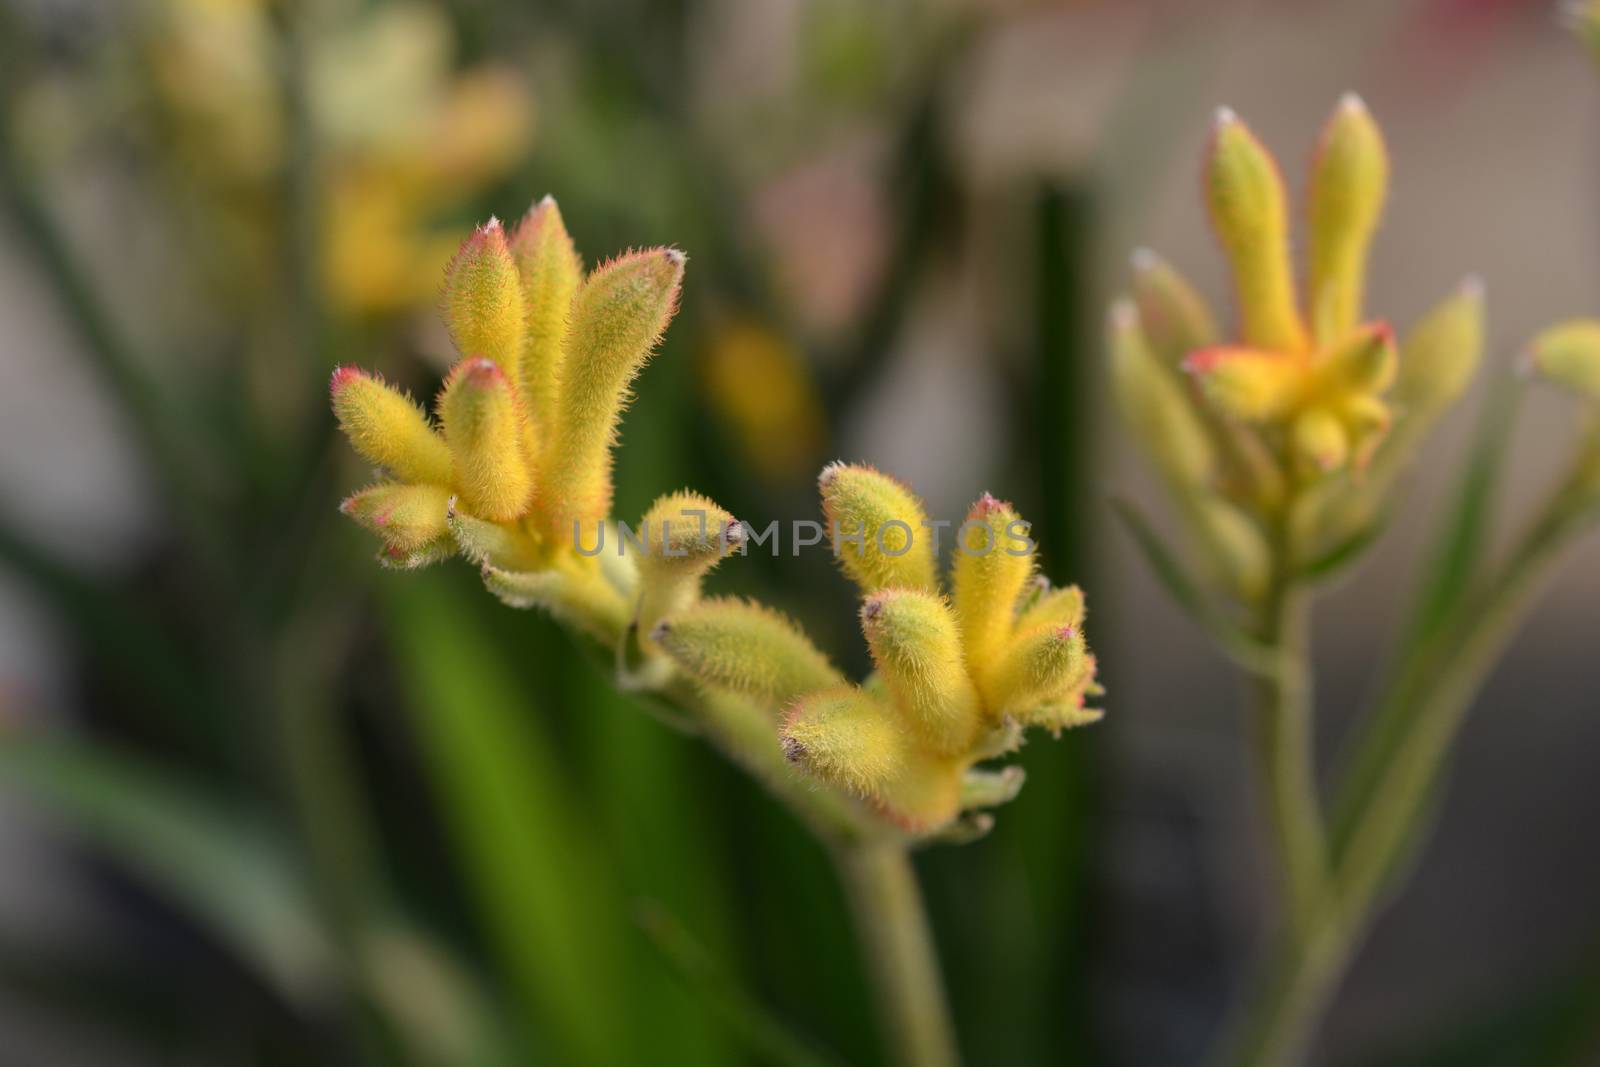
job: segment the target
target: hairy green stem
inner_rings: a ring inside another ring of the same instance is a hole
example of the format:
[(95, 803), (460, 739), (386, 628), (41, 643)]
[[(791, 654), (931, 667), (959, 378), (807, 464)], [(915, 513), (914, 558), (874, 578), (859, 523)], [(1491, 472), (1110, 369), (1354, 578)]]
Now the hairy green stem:
[(853, 913), (886, 1044), (900, 1067), (957, 1067), (960, 1058), (943, 990), (938, 962), (908, 850), (903, 843), (866, 841), (834, 845), (834, 860)]

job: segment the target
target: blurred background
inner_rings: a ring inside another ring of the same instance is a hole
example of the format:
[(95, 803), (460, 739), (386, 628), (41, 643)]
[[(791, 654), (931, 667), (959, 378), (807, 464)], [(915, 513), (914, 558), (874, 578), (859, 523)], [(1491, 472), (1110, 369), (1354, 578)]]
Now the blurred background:
[[(869, 461), (915, 484), (936, 517), (959, 518), (980, 490), (1011, 498), (1036, 525), (1048, 573), (1088, 589), (1110, 713), (1101, 726), (1026, 748), (1027, 787), (984, 841), (919, 857), (963, 1045), (972, 1064), (1191, 1064), (1203, 1054), (1271, 916), (1231, 670), (1170, 604), (1108, 516), (1113, 494), (1160, 508), (1160, 494), (1101, 399), (1099, 325), (1135, 244), (1159, 249), (1224, 307), (1223, 277), (1198, 200), (1198, 161), (1215, 105), (1231, 104), (1280, 155), (1296, 189), (1320, 123), (1345, 89), (1360, 91), (1388, 133), (1395, 181), (1370, 283), (1375, 313), (1407, 324), (1470, 272), (1487, 278), (1494, 366), (1546, 322), (1600, 310), (1600, 77), (1546, 0), (1045, 3), (1014, 0), (0, 0), (0, 1064), (875, 1064), (879, 1048), (842, 901), (819, 848), (750, 781), (618, 696), (546, 618), (501, 607), (460, 562), (409, 575), (383, 571), (335, 504), (365, 473), (333, 431), (325, 384), (335, 363), (357, 362), (430, 397), (450, 355), (434, 310), (441, 267), (474, 223), (554, 193), (589, 264), (632, 245), (675, 243), (691, 256), (682, 308), (623, 425), (617, 515), (636, 517), (657, 492), (690, 484), (754, 523), (816, 517), (814, 474), (830, 458)], [(1594, 670), (1600, 543), (1571, 562), (1473, 711), (1416, 882), (1379, 925), (1318, 1046), (1326, 1064), (1535, 1064), (1560, 1038), (1600, 1031), (1600, 683)], [(1431, 443), (1378, 554), (1326, 602), (1320, 616), (1320, 740), (1329, 767), (1383, 664), (1423, 543), (1470, 433), (1472, 397)], [(864, 666), (848, 584), (820, 554), (734, 561), (712, 583), (782, 604), (843, 664)], [(1572, 434), (1570, 406), (1538, 396), (1516, 442), (1509, 513), (1538, 493)]]

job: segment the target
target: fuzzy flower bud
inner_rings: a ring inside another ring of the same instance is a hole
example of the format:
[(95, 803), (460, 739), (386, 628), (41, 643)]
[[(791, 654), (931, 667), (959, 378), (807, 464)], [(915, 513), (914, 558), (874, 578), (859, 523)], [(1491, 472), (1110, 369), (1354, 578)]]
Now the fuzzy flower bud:
[(1224, 108), (1218, 112), (1213, 130), (1206, 172), (1206, 192), (1214, 229), (1232, 265), (1242, 326), (1242, 340), (1248, 345), (1288, 352), (1303, 351), (1307, 346), (1306, 333), (1297, 308), (1289, 251), (1285, 186), (1276, 160), (1231, 110)]
[(630, 382), (648, 359), (676, 309), (686, 258), (676, 249), (655, 249), (622, 256), (594, 270), (579, 288), (572, 302), (567, 343), (561, 366), (554, 423), (547, 437), (539, 466), (548, 487), (546, 520), (556, 537), (571, 540), (574, 524), (596, 523), (610, 510), (612, 491), (610, 452)]
[(1394, 397), (1409, 420), (1429, 420), (1453, 405), (1469, 385), (1482, 360), (1484, 345), (1484, 297), (1482, 281), (1470, 277), (1414, 325), (1402, 343)]
[(958, 543), (953, 562), (954, 601), (965, 657), (982, 684), (985, 673), (998, 650), (1011, 638), (1018, 602), (1033, 572), (1034, 560), (1031, 541), (1026, 541), (1027, 527), (1013, 508), (986, 493), (974, 504), (958, 534)]
[(835, 551), (847, 573), (865, 593), (891, 587), (932, 590), (936, 584), (931, 537), (926, 535), (926, 513), (920, 500), (900, 482), (869, 467), (834, 463), (823, 469), (818, 481)]
[(1070, 690), (1081, 687), (1086, 679), (1087, 651), (1080, 631), (1071, 625), (1044, 626), (1018, 634), (1000, 658), (995, 671), (994, 700), (1002, 715), (1020, 715), (1051, 702), (1065, 698)]
[(1140, 248), (1131, 255), (1133, 298), (1137, 308), (1137, 321), (1152, 354), (1167, 367), (1175, 367), (1192, 351), (1215, 344), (1219, 336), (1216, 322), (1206, 301), (1167, 261), (1148, 249)]
[(845, 680), (792, 621), (775, 611), (750, 602), (710, 597), (657, 624), (649, 636), (689, 675), (701, 682), (752, 696), (776, 710), (805, 693), (841, 685)]
[(701, 578), (729, 553), (744, 544), (745, 529), (734, 517), (704, 496), (684, 490), (660, 497), (647, 512), (637, 533), (646, 551), (638, 563), (640, 598), (637, 621), (641, 635), (647, 640), (658, 620), (682, 609), (698, 600)]
[(443, 297), (446, 324), (456, 348), (463, 356), (490, 359), (515, 379), (524, 333), (523, 291), (501, 222), (494, 218), (476, 230), (464, 244), (447, 269)]
[(1144, 315), (1126, 301), (1117, 302), (1107, 318), (1113, 394), (1124, 421), (1161, 471), (1177, 488), (1195, 488), (1207, 485), (1215, 474), (1217, 459), (1215, 448), (1187, 390), (1170, 369), (1156, 358), (1141, 327)]
[(1590, 401), (1600, 401), (1600, 320), (1580, 319), (1561, 323), (1546, 329), (1527, 344), (1524, 357), (1526, 364), (1547, 380)]
[(510, 248), (520, 279), (524, 311), (525, 328), (517, 375), (531, 416), (540, 425), (548, 425), (553, 419), (557, 387), (568, 334), (568, 318), (573, 299), (583, 278), (582, 260), (577, 252), (554, 199), (546, 196), (530, 209), (511, 235)]
[(449, 485), (451, 478), (451, 457), (445, 442), (434, 430), (424, 412), (406, 396), (378, 378), (352, 367), (340, 367), (333, 375), (331, 385), (332, 404), (338, 423), (356, 451), (366, 460), (386, 470), (402, 481)]
[(1366, 256), (1381, 214), (1387, 190), (1389, 162), (1382, 134), (1361, 99), (1351, 92), (1342, 99), (1322, 131), (1312, 168), (1309, 193), (1310, 245), (1309, 303), (1318, 341), (1325, 345), (1344, 335), (1361, 320)]
[(340, 511), (380, 537), (383, 545), (380, 559), (388, 565), (409, 568), (423, 565), (449, 556), (453, 550), (447, 519), (449, 489), (435, 485), (407, 485), (383, 483), (359, 491), (342, 502)]
[(965, 668), (956, 620), (942, 598), (911, 590), (889, 589), (868, 596), (861, 609), (862, 627), (874, 660), (897, 709), (904, 715), (904, 727), (928, 748), (941, 754), (954, 754), (969, 747), (980, 725), (978, 694)]
[(468, 358), (456, 366), (445, 384), (439, 400), (439, 413), (454, 462), (454, 479), (463, 505), (472, 515), (492, 521), (507, 521), (521, 515), (528, 506), (533, 489), (532, 470), (524, 449), (523, 415), (510, 381), (500, 366), (487, 358)]

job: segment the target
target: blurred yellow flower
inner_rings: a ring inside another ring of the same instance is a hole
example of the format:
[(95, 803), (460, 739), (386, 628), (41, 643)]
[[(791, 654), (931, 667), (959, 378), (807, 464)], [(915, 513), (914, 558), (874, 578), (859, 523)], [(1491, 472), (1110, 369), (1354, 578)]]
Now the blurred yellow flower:
[(814, 470), (826, 436), (825, 416), (810, 373), (801, 355), (772, 329), (752, 318), (734, 318), (716, 329), (700, 361), (702, 384), (711, 407), (728, 424), (743, 454), (760, 475), (771, 482), (793, 482)]

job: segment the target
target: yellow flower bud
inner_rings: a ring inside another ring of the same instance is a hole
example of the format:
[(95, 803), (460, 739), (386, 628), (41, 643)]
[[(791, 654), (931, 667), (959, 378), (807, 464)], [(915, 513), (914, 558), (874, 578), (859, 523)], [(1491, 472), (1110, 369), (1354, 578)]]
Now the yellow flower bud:
[(1350, 455), (1350, 438), (1340, 420), (1324, 408), (1311, 408), (1297, 416), (1291, 428), (1291, 441), (1297, 468), (1305, 479), (1312, 480), (1342, 467)]
[(469, 358), (458, 364), (445, 384), (439, 400), (439, 412), (453, 459), (455, 484), (465, 509), (477, 517), (493, 521), (508, 521), (519, 516), (527, 509), (533, 489), (532, 473), (524, 448), (523, 414), (509, 380), (499, 365), (485, 358)]
[(1075, 584), (1061, 588), (1044, 591), (1017, 619), (1016, 628), (1019, 632), (1050, 626), (1058, 627), (1063, 626), (1077, 628), (1082, 626), (1086, 613), (1086, 603), (1083, 591)]
[(785, 714), (780, 736), (785, 756), (823, 780), (860, 797), (877, 800), (902, 774), (909, 754), (907, 741), (895, 719), (886, 708), (857, 687), (844, 685), (813, 692), (793, 704)]
[(1214, 496), (1195, 496), (1190, 498), (1189, 516), (1212, 576), (1247, 602), (1255, 601), (1266, 588), (1270, 566), (1269, 549), (1261, 528), (1241, 509), (1225, 499)]
[(1299, 407), (1304, 397), (1307, 381), (1307, 367), (1301, 358), (1269, 351), (1231, 346), (1219, 346), (1198, 351), (1186, 360), (1184, 367), (1196, 376), (1207, 399), (1226, 415), (1248, 422), (1274, 422), (1288, 417)]
[(450, 494), (447, 488), (435, 485), (382, 483), (359, 491), (342, 502), (340, 511), (377, 535), (384, 545), (379, 558), (388, 565), (407, 568), (419, 566), (448, 557), (454, 549), (447, 523), (447, 513)]
[(1312, 167), (1309, 192), (1310, 246), (1309, 302), (1318, 342), (1330, 345), (1360, 322), (1367, 254), (1383, 208), (1388, 182), (1388, 157), (1382, 134), (1360, 98), (1351, 92), (1341, 100), (1323, 130)]
[(1401, 346), (1398, 373), (1394, 391), (1396, 402), (1407, 421), (1427, 421), (1449, 408), (1465, 391), (1482, 360), (1484, 345), (1484, 306), (1482, 281), (1470, 277), (1412, 327)]
[(1020, 716), (1045, 704), (1061, 700), (1089, 681), (1091, 666), (1080, 628), (1064, 625), (1046, 625), (1019, 633), (1002, 653), (994, 674), (994, 711), (1003, 716)]
[(868, 596), (861, 610), (862, 626), (876, 666), (906, 727), (922, 745), (939, 754), (954, 754), (969, 748), (980, 726), (979, 697), (963, 662), (960, 638), (954, 617), (942, 598), (926, 593), (892, 588)]
[(650, 636), (689, 676), (701, 682), (758, 698), (775, 711), (802, 694), (842, 685), (845, 680), (797, 626), (782, 614), (760, 605), (732, 599), (707, 598), (655, 625)]
[(537, 568), (542, 563), (538, 540), (518, 522), (491, 522), (468, 514), (458, 508), (456, 498), (452, 496), (447, 509), (447, 519), (450, 531), (458, 548), (471, 562), (509, 570), (528, 570)]
[(1246, 345), (1285, 352), (1302, 352), (1309, 346), (1297, 306), (1289, 249), (1286, 195), (1277, 161), (1230, 109), (1223, 108), (1217, 113), (1206, 171), (1206, 193), (1214, 228), (1232, 266), (1241, 320), (1242, 338)]
[(1034, 558), (1031, 541), (1026, 540), (1028, 529), (1013, 508), (985, 493), (973, 506), (959, 532), (953, 565), (954, 602), (965, 656), (973, 675), (983, 685), (996, 653), (1009, 640), (1013, 630), (1019, 599), (1032, 573)]
[(465, 242), (447, 270), (443, 298), (446, 324), (457, 350), (465, 357), (481, 357), (495, 362), (514, 381), (524, 335), (524, 309), (519, 277), (500, 222), (492, 218)]
[(1392, 415), (1387, 405), (1378, 398), (1363, 394), (1354, 394), (1341, 399), (1334, 409), (1349, 436), (1351, 460), (1356, 469), (1365, 468), (1392, 425)]
[(1144, 337), (1153, 355), (1168, 367), (1176, 367), (1192, 351), (1215, 344), (1219, 336), (1216, 322), (1206, 301), (1170, 264), (1150, 250), (1141, 248), (1132, 253), (1133, 295)]
[(1326, 355), (1322, 370), (1327, 383), (1332, 389), (1373, 396), (1386, 392), (1395, 380), (1398, 362), (1392, 331), (1386, 323), (1378, 322), (1362, 325)]
[(926, 531), (926, 515), (920, 500), (898, 481), (867, 466), (833, 463), (824, 468), (818, 481), (834, 547), (848, 576), (866, 593), (889, 587), (931, 590), (937, 587), (931, 538)]
[(561, 367), (555, 416), (539, 466), (546, 487), (544, 519), (559, 540), (571, 541), (574, 524), (597, 523), (609, 513), (612, 493), (610, 453), (629, 384), (647, 360), (675, 310), (686, 258), (676, 249), (656, 249), (624, 255), (594, 270), (584, 282), (573, 300), (566, 348)]
[(698, 599), (701, 579), (723, 557), (744, 543), (745, 529), (734, 517), (704, 496), (685, 490), (662, 496), (649, 509), (635, 534), (646, 550), (638, 562), (640, 597), (637, 621), (642, 640), (651, 643), (651, 630), (660, 619), (684, 608)]
[(334, 372), (331, 385), (332, 406), (340, 426), (356, 451), (365, 459), (406, 482), (420, 482), (446, 486), (451, 482), (451, 457), (445, 442), (433, 429), (425, 413), (404, 394), (375, 377), (352, 367), (341, 367)]
[(1600, 400), (1600, 320), (1581, 319), (1567, 321), (1548, 328), (1536, 336), (1525, 349), (1525, 361), (1544, 378), (1591, 401)]
[(519, 381), (529, 413), (536, 424), (547, 426), (553, 421), (557, 388), (568, 332), (568, 318), (574, 297), (583, 278), (582, 263), (554, 199), (547, 195), (531, 209), (511, 234), (510, 249), (519, 274), (524, 311), (525, 331), (519, 362)]
[(1217, 459), (1215, 447), (1184, 384), (1152, 354), (1141, 326), (1144, 315), (1124, 300), (1113, 305), (1108, 320), (1111, 385), (1122, 418), (1165, 476), (1178, 488), (1193, 489), (1209, 484), (1215, 475)]

